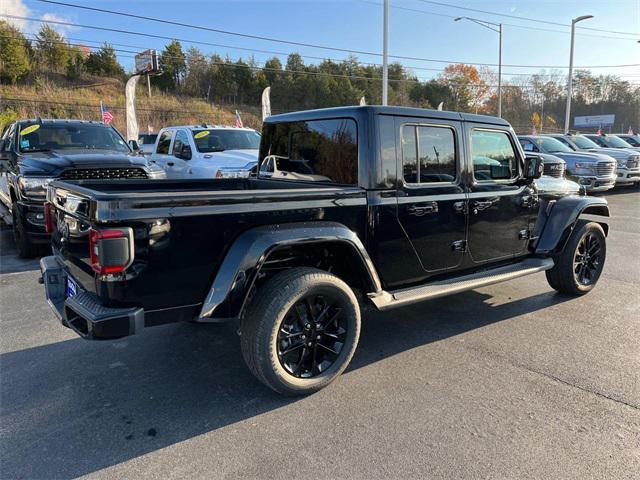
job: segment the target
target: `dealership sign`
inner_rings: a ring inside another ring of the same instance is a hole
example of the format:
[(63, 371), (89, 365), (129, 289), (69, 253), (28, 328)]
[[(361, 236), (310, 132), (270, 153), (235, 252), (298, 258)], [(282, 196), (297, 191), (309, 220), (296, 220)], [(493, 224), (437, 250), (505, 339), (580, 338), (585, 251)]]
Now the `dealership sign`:
[(576, 116), (574, 120), (574, 127), (579, 128), (588, 128), (593, 127), (597, 128), (607, 126), (613, 126), (615, 122), (615, 114), (608, 114), (606, 115), (582, 116)]
[(135, 55), (135, 69), (137, 74), (149, 74), (158, 72), (158, 56), (157, 51), (153, 49), (150, 49)]

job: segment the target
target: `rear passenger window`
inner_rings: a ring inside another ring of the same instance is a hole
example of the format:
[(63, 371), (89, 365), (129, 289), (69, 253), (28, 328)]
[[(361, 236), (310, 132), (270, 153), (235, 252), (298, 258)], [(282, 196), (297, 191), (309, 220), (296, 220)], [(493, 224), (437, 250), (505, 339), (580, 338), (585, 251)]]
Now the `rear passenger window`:
[(518, 162), (516, 154), (508, 134), (504, 132), (480, 130), (472, 130), (471, 137), (471, 153), (473, 161), (474, 174), (475, 180), (507, 180), (516, 178), (518, 175)]
[(453, 182), (456, 178), (456, 156), (454, 130), (448, 127), (405, 125), (402, 129), (402, 157), (404, 182), (409, 183), (428, 183)]
[(172, 136), (172, 131), (166, 131), (161, 134), (157, 147), (156, 153), (161, 154), (169, 154), (169, 150)]

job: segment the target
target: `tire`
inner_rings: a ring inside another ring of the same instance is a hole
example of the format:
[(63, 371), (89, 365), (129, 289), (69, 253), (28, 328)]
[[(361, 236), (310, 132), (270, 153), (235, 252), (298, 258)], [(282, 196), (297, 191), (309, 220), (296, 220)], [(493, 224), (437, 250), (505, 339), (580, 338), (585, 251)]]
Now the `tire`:
[(13, 235), (19, 257), (24, 258), (33, 258), (37, 253), (37, 246), (32, 243), (29, 239), (25, 229), (24, 222), (25, 221), (20, 214), (16, 203), (12, 203), (12, 211)]
[[(550, 286), (559, 292), (572, 295), (584, 295), (595, 287), (602, 272), (606, 258), (606, 240), (604, 231), (598, 223), (579, 219), (564, 249), (561, 254), (554, 258), (555, 264), (553, 268), (546, 271), (547, 280)], [(588, 256), (583, 254), (588, 250)]]
[(314, 268), (300, 267), (277, 274), (257, 289), (241, 320), (241, 350), (247, 366), (260, 381), (278, 393), (286, 395), (307, 395), (325, 387), (339, 376), (347, 367), (355, 351), (359, 338), (361, 318), (358, 301), (350, 287), (335, 275)]

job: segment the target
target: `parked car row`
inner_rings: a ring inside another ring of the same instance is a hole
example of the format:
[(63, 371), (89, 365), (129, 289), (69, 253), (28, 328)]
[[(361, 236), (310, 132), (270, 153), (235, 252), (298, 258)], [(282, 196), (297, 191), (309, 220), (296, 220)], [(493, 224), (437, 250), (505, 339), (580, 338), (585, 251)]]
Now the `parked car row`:
[[(549, 134), (547, 135), (522, 135), (518, 137), (523, 149), (527, 152), (534, 152), (555, 156), (565, 161), (565, 177), (583, 186), (589, 192), (600, 192), (608, 190), (617, 185), (631, 185), (640, 186), (640, 148), (634, 147), (617, 136), (611, 135), (591, 135)], [(550, 172), (545, 171), (545, 176), (554, 173), (558, 176), (558, 171)]]

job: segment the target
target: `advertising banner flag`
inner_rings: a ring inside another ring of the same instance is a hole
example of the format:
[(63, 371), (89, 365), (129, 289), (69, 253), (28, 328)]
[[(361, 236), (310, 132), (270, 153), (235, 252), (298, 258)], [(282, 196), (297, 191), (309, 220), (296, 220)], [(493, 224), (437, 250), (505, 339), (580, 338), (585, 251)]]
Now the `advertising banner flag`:
[(262, 120), (264, 121), (267, 117), (271, 116), (270, 92), (270, 87), (266, 87), (263, 92), (262, 95)]

